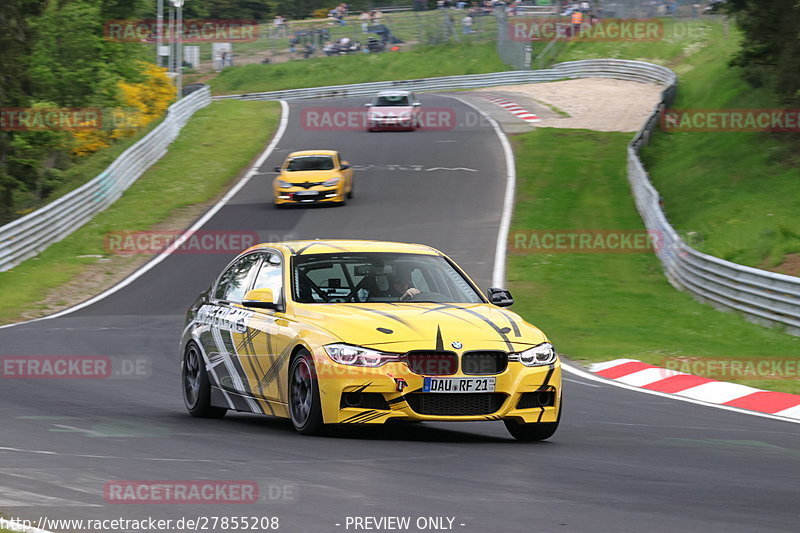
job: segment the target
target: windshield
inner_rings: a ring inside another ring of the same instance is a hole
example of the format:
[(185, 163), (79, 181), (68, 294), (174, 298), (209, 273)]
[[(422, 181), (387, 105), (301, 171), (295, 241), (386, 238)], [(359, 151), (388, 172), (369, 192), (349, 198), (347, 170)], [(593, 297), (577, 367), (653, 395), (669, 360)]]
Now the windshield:
[(376, 98), (374, 105), (377, 107), (406, 106), (410, 105), (409, 101), (408, 96), (404, 95), (381, 95)]
[(289, 163), (286, 169), (288, 171), (306, 171), (327, 170), (331, 170), (335, 168), (334, 162), (332, 157), (327, 155), (315, 155), (313, 156), (301, 156), (293, 158)]
[(431, 302), (446, 303), (483, 303), (483, 299), (462, 274), (443, 257), (408, 253), (342, 253), (338, 254), (318, 254), (295, 257), (292, 274), (294, 300), (301, 303)]

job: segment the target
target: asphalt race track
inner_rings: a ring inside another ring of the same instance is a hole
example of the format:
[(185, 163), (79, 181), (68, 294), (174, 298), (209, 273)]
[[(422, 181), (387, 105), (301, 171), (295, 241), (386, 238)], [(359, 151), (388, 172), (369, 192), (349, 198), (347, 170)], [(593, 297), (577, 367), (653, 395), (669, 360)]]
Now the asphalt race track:
[[(409, 516), (454, 518), (453, 529), (466, 532), (731, 532), (798, 531), (800, 520), (800, 425), (711, 408), (626, 390), (566, 374), (565, 412), (559, 432), (548, 442), (530, 444), (515, 442), (500, 423), (430, 423), (344, 430), (333, 437), (306, 437), (296, 434), (288, 421), (234, 413), (219, 421), (190, 419), (181, 402), (177, 346), (185, 309), (234, 254), (173, 254), (127, 287), (90, 306), (63, 317), (0, 329), (0, 355), (106, 355), (118, 360), (144, 359), (152, 369), (148, 377), (91, 380), (0, 380), (0, 510), (10, 516), (28, 518), (172, 518), (208, 516), (277, 516), (283, 532), (344, 532), (347, 516)], [(452, 256), (483, 287), (489, 286), (506, 177), (502, 148), (488, 123), (448, 130), (386, 133), (310, 131), (301, 124), (303, 106), (361, 106), (365, 100), (326, 100), (292, 105), (288, 131), (258, 173), (203, 229), (226, 231), (257, 231), (262, 239), (332, 237), (411, 241), (434, 245)], [(270, 205), (272, 172), (289, 151), (310, 148), (339, 149), (356, 168), (355, 198), (345, 207), (277, 210)], [(247, 480), (259, 483), (262, 502), (248, 505), (111, 504), (104, 501), (104, 484), (121, 480)], [(460, 124), (475, 112), (453, 99), (423, 94), (424, 106), (453, 108)]]

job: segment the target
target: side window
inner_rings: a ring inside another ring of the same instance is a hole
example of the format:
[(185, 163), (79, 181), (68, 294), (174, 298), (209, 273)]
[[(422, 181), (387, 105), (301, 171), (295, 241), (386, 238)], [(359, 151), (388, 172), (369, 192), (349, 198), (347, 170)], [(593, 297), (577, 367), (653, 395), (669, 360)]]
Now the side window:
[(251, 254), (242, 258), (231, 266), (221, 277), (214, 295), (215, 298), (235, 302), (241, 302), (244, 295), (248, 288), (253, 275), (255, 274), (255, 268), (260, 259), (260, 254)]
[(275, 254), (268, 254), (262, 263), (256, 278), (253, 289), (272, 289), (274, 298), (273, 303), (277, 303), (281, 296), (283, 285), (282, 264), (279, 256)]

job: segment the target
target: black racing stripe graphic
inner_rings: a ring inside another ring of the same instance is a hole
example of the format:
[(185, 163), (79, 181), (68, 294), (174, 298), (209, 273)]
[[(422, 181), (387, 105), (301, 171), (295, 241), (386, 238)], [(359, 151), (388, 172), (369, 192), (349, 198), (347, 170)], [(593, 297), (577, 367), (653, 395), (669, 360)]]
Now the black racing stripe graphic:
[[(549, 386), (549, 382), (553, 374), (556, 366), (552, 363), (549, 367), (543, 383), (535, 392), (545, 391)], [(538, 417), (537, 422), (540, 422), (545, 412), (545, 407), (540, 407), (541, 410)]]
[(509, 315), (502, 311), (499, 311), (501, 315), (502, 315), (508, 320), (511, 325), (512, 326), (515, 337), (519, 337), (521, 336), (521, 332), (519, 327), (516, 321)]
[(362, 424), (367, 423), (387, 415), (390, 411), (385, 411), (381, 412), (378, 412), (374, 415), (370, 417), (361, 419), (355, 423), (360, 424)]
[(387, 401), (387, 402), (390, 406), (392, 405), (406, 401), (406, 400), (405, 396), (400, 396), (398, 397)]
[(371, 381), (366, 384), (362, 385), (350, 392), (354, 392), (358, 393), (362, 392), (372, 384), (373, 382)]
[(444, 349), (444, 348), (442, 336), (440, 327), (437, 324), (436, 346), (435, 350), (440, 352), (445, 350)]
[(348, 307), (367, 312), (374, 313), (379, 315), (396, 321), (402, 324), (416, 332), (421, 333), (414, 325), (402, 318), (387, 312), (374, 309), (364, 308), (358, 306), (346, 304), (338, 304), (344, 307)]
[(233, 332), (229, 331), (227, 336), (222, 332), (220, 332), (224, 346), (229, 355), (234, 370), (242, 383), (244, 390), (239, 392), (252, 397), (254, 394), (251, 388), (242, 362), (238, 353), (235, 348), (235, 343), (233, 339)]
[(347, 249), (330, 243), (324, 242), (312, 242), (297, 251), (294, 255), (301, 255), (307, 250), (313, 246), (326, 246), (335, 250), (345, 252), (349, 251)]
[[(284, 365), (287, 361), (291, 353), (288, 347), (277, 357), (276, 357), (273, 363), (267, 371), (259, 381), (259, 386), (268, 387), (274, 380), (278, 378)], [(279, 398), (280, 397), (280, 390), (279, 393)]]
[(376, 412), (374, 411), (376, 410), (370, 410), (359, 413), (348, 418), (342, 421), (341, 423), (354, 423), (359, 419), (363, 417), (369, 416)]
[[(470, 323), (470, 321), (463, 317), (450, 313), (446, 312), (445, 309), (450, 309), (450, 307), (444, 306), (438, 307), (433, 309), (419, 306), (415, 306), (413, 307), (426, 310), (421, 314), (426, 314), (430, 312), (438, 312), (465, 322)], [(458, 309), (464, 309), (459, 307), (453, 306), (453, 308)]]
[[(239, 359), (245, 359), (251, 371), (253, 376), (258, 376), (263, 375), (263, 371), (260, 360), (256, 355), (256, 350), (253, 341), (260, 331), (254, 328), (248, 327), (243, 337), (242, 341), (238, 344), (236, 348)], [(260, 397), (264, 396), (263, 388), (261, 384), (261, 380), (258, 380), (256, 384)]]
[(463, 308), (458, 308), (460, 310), (477, 317), (493, 328), (496, 332), (503, 340), (505, 342), (509, 352), (513, 352), (514, 348), (513, 344), (508, 337), (502, 330), (499, 326), (492, 321), (486, 317), (475, 311), (471, 309)]
[(549, 382), (555, 370), (555, 364), (550, 364), (548, 370), (548, 371), (542, 384), (535, 392), (545, 391), (549, 386)]

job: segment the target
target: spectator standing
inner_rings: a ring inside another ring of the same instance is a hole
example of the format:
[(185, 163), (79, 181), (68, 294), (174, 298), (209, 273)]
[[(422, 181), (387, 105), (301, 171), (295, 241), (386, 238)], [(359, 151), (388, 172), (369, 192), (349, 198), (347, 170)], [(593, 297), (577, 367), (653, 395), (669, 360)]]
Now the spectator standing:
[(359, 19), (361, 22), (362, 33), (368, 33), (368, 29), (370, 22), (372, 18), (369, 11), (365, 11), (360, 14)]
[(464, 34), (468, 34), (472, 33), (472, 30), (474, 22), (472, 15), (468, 13), (464, 18), (463, 16), (462, 22), (463, 30)]
[(583, 14), (580, 10), (575, 10), (571, 15), (571, 20), (573, 32), (573, 36), (576, 36), (580, 34), (581, 27), (583, 23)]

